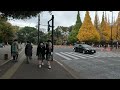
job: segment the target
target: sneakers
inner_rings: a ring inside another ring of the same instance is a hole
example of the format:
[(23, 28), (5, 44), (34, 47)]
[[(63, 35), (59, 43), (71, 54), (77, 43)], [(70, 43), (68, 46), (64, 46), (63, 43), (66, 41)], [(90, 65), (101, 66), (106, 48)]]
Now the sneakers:
[(41, 65), (39, 65), (39, 68), (41, 68)]
[(43, 61), (42, 64), (43, 65), (44, 65)]
[(48, 69), (51, 69), (51, 65), (50, 66), (49, 64)]

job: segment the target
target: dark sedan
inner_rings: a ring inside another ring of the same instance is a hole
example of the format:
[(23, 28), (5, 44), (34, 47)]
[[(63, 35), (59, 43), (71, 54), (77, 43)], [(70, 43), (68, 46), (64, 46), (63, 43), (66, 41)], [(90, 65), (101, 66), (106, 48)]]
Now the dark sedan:
[(92, 54), (96, 53), (96, 51), (92, 46), (85, 44), (76, 44), (73, 49), (75, 52), (79, 52), (85, 54)]

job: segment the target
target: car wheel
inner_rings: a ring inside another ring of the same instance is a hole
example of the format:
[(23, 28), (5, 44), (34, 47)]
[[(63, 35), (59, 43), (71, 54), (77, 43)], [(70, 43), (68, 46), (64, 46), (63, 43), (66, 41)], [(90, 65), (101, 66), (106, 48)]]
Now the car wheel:
[(77, 49), (75, 47), (75, 52), (77, 52)]
[(73, 48), (74, 53), (75, 52), (75, 48)]
[(82, 53), (85, 54), (85, 53), (84, 49)]

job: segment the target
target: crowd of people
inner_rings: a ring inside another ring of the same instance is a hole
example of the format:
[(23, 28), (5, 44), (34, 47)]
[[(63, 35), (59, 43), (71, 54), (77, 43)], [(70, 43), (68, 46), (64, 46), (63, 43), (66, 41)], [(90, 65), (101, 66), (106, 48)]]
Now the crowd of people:
[[(44, 64), (44, 60), (47, 60), (48, 69), (51, 69), (51, 65), (50, 61), (52, 60), (52, 54), (53, 50), (51, 40), (46, 41), (48, 42), (44, 42), (40, 41), (37, 47), (36, 55), (38, 58), (38, 65), (40, 69)], [(29, 65), (29, 62), (32, 58), (33, 47), (31, 43), (32, 42), (27, 41), (27, 43), (25, 47), (25, 50), (26, 60)], [(11, 54), (13, 57), (13, 61), (16, 61), (17, 63), (18, 59), (18, 53), (19, 49), (17, 40), (14, 40), (14, 41), (11, 46)]]

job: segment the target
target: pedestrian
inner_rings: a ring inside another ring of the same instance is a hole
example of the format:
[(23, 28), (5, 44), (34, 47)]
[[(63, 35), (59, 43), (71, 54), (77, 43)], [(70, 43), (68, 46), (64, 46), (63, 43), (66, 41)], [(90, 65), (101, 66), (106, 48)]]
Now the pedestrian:
[(11, 54), (13, 57), (13, 61), (17, 61), (18, 57), (19, 46), (18, 45), (17, 39), (15, 39), (12, 44), (11, 47)]
[(53, 52), (51, 40), (48, 40), (46, 44), (46, 58), (48, 66), (48, 69), (51, 69), (51, 63), (50, 62), (52, 58), (52, 50)]
[(37, 49), (36, 57), (37, 55), (38, 57), (39, 68), (43, 67), (41, 66), (44, 65), (43, 61), (45, 58), (45, 46), (43, 42), (39, 42)]
[(25, 49), (25, 53), (27, 61), (26, 63), (29, 64), (29, 60), (33, 59), (32, 58), (32, 53), (33, 45), (32, 47), (31, 42), (27, 41), (27, 43)]

